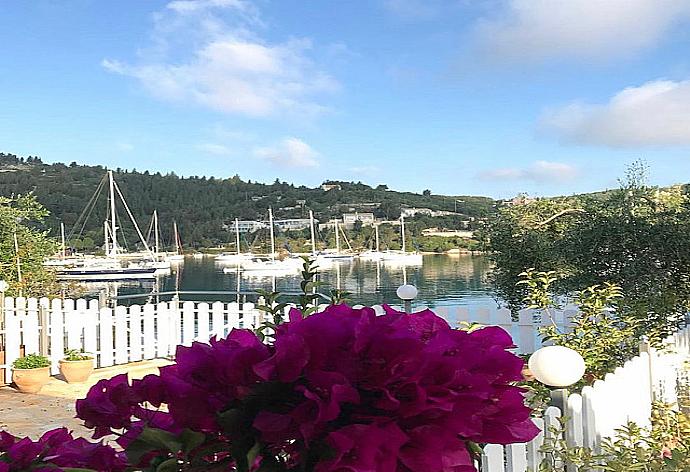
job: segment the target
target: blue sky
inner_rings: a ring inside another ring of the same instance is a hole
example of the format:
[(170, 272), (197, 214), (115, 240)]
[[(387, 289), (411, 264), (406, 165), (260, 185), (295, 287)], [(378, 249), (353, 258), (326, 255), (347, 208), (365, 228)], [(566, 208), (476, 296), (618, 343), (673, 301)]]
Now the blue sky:
[(76, 162), (193, 175), (232, 176), (268, 182), (277, 179), (314, 186), (327, 179), (359, 180), (374, 185), (384, 182), (394, 189), (508, 197), (522, 191), (535, 195), (567, 194), (614, 187), (630, 162), (642, 158), (649, 164), (652, 183), (666, 185), (690, 180), (690, 0), (360, 0), (306, 1), (290, 0), (30, 1), (1, 3), (0, 12), (0, 151), (40, 156), (46, 161)]

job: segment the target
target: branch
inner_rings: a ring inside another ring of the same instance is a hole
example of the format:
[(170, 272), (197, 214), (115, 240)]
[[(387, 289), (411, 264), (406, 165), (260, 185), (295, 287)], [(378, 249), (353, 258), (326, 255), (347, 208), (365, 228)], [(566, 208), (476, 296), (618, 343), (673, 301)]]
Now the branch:
[(582, 209), (576, 208), (569, 208), (571, 209), (566, 209), (559, 212), (545, 220), (539, 223), (537, 223), (537, 227), (545, 225), (558, 218), (567, 214), (578, 213), (586, 213), (586, 211)]

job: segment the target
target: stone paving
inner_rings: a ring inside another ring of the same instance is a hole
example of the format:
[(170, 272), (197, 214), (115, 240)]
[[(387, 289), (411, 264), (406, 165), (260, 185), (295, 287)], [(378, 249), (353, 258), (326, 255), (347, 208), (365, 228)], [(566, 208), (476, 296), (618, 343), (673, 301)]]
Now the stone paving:
[(50, 382), (37, 394), (29, 394), (21, 393), (8, 386), (0, 388), (0, 430), (6, 430), (17, 436), (29, 436), (35, 439), (47, 430), (62, 426), (65, 426), (74, 431), (76, 435), (90, 437), (90, 431), (81, 426), (81, 420), (74, 418), (75, 413), (74, 404), (76, 399), (85, 397), (90, 387), (99, 380), (112, 377), (119, 374), (126, 373), (132, 378), (141, 378), (147, 374), (158, 373), (158, 368), (172, 363), (168, 360), (157, 359), (98, 369), (94, 372), (87, 382), (76, 384), (68, 384), (59, 377), (52, 377)]

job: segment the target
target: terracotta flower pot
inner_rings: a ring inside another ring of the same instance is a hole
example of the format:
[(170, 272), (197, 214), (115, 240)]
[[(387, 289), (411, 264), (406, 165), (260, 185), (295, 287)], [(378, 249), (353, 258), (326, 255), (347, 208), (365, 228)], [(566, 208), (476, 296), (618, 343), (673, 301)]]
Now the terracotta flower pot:
[(13, 369), (12, 374), (12, 379), (20, 392), (27, 393), (38, 393), (42, 388), (50, 379), (50, 367), (41, 367), (43, 368), (25, 369)]
[(86, 381), (93, 372), (94, 370), (94, 359), (88, 359), (84, 360), (73, 361), (61, 360), (59, 362), (59, 368), (61, 373), (68, 383), (77, 383)]

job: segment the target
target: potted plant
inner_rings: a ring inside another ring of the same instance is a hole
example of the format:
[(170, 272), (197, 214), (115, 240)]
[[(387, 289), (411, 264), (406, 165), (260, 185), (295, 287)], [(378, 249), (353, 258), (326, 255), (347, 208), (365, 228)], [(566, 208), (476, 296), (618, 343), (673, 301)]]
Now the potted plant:
[(65, 355), (63, 359), (59, 361), (59, 366), (60, 372), (68, 383), (76, 383), (86, 381), (94, 370), (94, 359), (91, 355), (75, 349), (70, 349), (65, 351)]
[(37, 393), (50, 379), (50, 370), (51, 362), (47, 357), (36, 354), (29, 354), (15, 360), (12, 365), (13, 369), (12, 374), (12, 379), (20, 392), (27, 393)]

